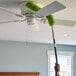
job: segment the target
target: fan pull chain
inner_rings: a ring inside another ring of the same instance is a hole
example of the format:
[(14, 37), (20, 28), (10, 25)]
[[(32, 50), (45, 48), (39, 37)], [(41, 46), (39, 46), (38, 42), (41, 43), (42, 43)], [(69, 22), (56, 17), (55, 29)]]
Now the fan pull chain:
[(26, 27), (26, 45), (28, 45), (28, 24)]
[(55, 57), (56, 61), (54, 69), (55, 69), (55, 76), (59, 76), (60, 67), (58, 63), (58, 60), (57, 51), (55, 39), (53, 26), (51, 26), (52, 30), (52, 34), (54, 46)]

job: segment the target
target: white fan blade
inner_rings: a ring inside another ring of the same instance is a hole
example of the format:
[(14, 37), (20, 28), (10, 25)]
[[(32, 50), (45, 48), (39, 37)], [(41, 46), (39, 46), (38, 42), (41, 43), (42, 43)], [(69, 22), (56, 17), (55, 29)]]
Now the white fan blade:
[(60, 25), (69, 26), (74, 26), (76, 23), (76, 21), (69, 20), (65, 20), (57, 19), (56, 20), (55, 19), (56, 25)]
[(0, 6), (0, 10), (13, 14), (16, 16), (23, 18), (24, 18), (24, 16), (13, 12), (5, 8), (1, 7)]
[(42, 17), (47, 16), (54, 13), (66, 8), (65, 6), (60, 3), (56, 1), (54, 1), (54, 2), (44, 7), (38, 11), (37, 11), (35, 15), (38, 17)]
[(0, 22), (0, 24), (8, 23), (15, 22), (22, 22), (28, 20), (26, 19), (22, 20), (17, 20), (5, 21)]
[(13, 20), (9, 21), (6, 21), (0, 22), (0, 24), (8, 23), (15, 22), (20, 22), (20, 20)]

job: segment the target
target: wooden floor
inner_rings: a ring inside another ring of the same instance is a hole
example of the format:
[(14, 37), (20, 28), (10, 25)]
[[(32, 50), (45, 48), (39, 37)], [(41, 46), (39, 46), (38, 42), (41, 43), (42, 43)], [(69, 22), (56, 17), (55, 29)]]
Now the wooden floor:
[(40, 73), (38, 72), (0, 72), (0, 76), (39, 76)]

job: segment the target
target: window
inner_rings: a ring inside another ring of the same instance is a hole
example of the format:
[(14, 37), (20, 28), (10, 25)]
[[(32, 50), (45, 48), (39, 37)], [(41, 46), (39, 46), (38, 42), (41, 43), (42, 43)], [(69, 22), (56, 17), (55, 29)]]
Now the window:
[[(73, 70), (73, 64), (72, 66), (73, 62), (73, 52), (58, 52), (58, 59), (60, 66), (60, 74), (59, 72), (60, 76), (73, 76), (72, 72)], [(55, 76), (54, 68), (55, 64), (55, 57), (54, 52), (50, 51), (48, 51), (48, 76)]]

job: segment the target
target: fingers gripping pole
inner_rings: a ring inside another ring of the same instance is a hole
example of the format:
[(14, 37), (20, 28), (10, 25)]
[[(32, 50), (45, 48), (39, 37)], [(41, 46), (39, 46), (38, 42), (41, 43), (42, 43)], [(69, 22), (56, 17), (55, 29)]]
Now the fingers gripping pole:
[(58, 63), (57, 51), (55, 39), (53, 26), (51, 26), (52, 32), (52, 34), (54, 46), (55, 57), (56, 61), (55, 65), (54, 69), (55, 67), (55, 76), (59, 76), (59, 73), (60, 67)]

